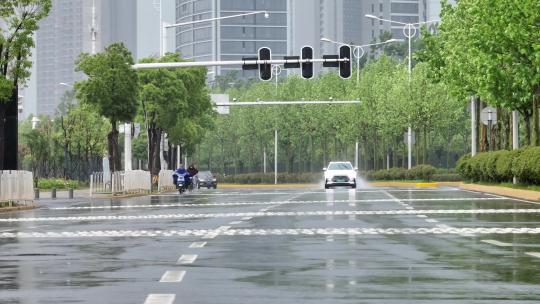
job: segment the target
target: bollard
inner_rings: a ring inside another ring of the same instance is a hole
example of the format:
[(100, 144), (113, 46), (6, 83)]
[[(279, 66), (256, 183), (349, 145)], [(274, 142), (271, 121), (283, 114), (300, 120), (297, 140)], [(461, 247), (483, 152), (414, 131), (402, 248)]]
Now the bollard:
[(51, 197), (52, 199), (56, 199), (56, 188), (52, 188), (51, 191)]
[(68, 195), (69, 199), (73, 199), (74, 197), (74, 190), (72, 189), (68, 189)]
[(40, 197), (40, 192), (39, 188), (35, 188), (34, 191), (34, 199), (39, 199)]

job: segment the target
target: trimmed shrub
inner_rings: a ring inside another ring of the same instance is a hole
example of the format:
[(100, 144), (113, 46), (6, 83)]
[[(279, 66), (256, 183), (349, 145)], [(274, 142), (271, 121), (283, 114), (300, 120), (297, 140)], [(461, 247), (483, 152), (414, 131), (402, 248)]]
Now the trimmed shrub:
[(511, 181), (514, 175), (512, 171), (513, 163), (514, 159), (518, 158), (521, 150), (517, 150), (509, 151), (504, 150), (498, 151), (499, 155), (495, 162), (495, 180), (498, 182), (504, 182)]
[(50, 189), (54, 188), (59, 189), (77, 189), (81, 187), (83, 185), (78, 181), (73, 180), (55, 179), (39, 179), (38, 182), (37, 187), (40, 189)]
[(492, 152), (479, 153), (474, 158), (467, 155), (461, 158), (457, 163), (456, 170), (463, 179), (477, 182), (477, 181), (501, 183), (502, 182), (511, 182), (513, 177), (516, 176), (520, 182), (531, 184), (540, 184), (540, 147), (526, 147), (519, 150), (508, 151), (503, 150)]
[(512, 171), (516, 176), (520, 182), (527, 183), (536, 184), (540, 184), (540, 147), (526, 147), (520, 152), (518, 157), (516, 157), (512, 163)]
[(436, 170), (433, 166), (429, 165), (420, 165), (413, 167), (407, 171), (407, 178), (411, 180), (426, 180), (428, 181), (432, 179), (432, 177)]

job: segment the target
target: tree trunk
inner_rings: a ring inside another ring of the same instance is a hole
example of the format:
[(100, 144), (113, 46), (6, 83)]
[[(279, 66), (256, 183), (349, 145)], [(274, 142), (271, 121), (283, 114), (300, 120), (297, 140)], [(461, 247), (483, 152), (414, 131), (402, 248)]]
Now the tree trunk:
[[(0, 102), (0, 170), (4, 170), (4, 158), (5, 152), (4, 147), (6, 146), (5, 133), (5, 129), (6, 109), (6, 103)], [(34, 156), (32, 156), (32, 159), (34, 159)], [(32, 161), (35, 162), (35, 160)]]
[(482, 139), (481, 133), (481, 129), (483, 124), (480, 119), (480, 114), (483, 105), (479, 97), (475, 97), (476, 109), (476, 126), (475, 124), (476, 132), (476, 141), (475, 143), (476, 147), (476, 151), (481, 152), (481, 141), (482, 143), (481, 137)]
[(531, 146), (531, 115), (529, 111), (525, 111), (525, 113), (523, 113), (523, 116), (525, 124), (526, 137), (526, 141), (527, 145)]
[(540, 101), (539, 103), (540, 95), (540, 86), (536, 88), (534, 98), (533, 96), (532, 111), (532, 145), (535, 146), (540, 146), (540, 135), (539, 114), (539, 109)]
[[(9, 101), (5, 106), (4, 122), (4, 129), (0, 131), (3, 136), (3, 142), (0, 138), (0, 146), (3, 150), (3, 164), (0, 169), (7, 170), (18, 170), (18, 88), (16, 84), (12, 91), (12, 95)], [(0, 117), (0, 119), (4, 117)]]
[(109, 165), (112, 172), (121, 171), (121, 162), (118, 143), (118, 135), (119, 133), (117, 129), (117, 121), (111, 121), (112, 126), (111, 130), (107, 136), (108, 140), (108, 149)]
[(159, 158), (160, 149), (161, 133), (156, 128), (154, 124), (151, 124), (147, 130), (148, 136), (148, 169), (152, 176), (158, 176), (161, 168), (160, 157)]

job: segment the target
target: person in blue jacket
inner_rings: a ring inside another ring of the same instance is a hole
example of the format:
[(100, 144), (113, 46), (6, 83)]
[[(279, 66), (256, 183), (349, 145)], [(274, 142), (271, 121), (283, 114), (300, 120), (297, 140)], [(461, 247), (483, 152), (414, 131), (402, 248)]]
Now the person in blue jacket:
[(191, 182), (190, 174), (188, 172), (181, 164), (180, 167), (174, 172), (172, 176), (173, 178), (173, 182), (175, 186), (177, 185), (178, 177), (179, 176), (183, 176), (186, 183), (186, 188), (188, 187)]

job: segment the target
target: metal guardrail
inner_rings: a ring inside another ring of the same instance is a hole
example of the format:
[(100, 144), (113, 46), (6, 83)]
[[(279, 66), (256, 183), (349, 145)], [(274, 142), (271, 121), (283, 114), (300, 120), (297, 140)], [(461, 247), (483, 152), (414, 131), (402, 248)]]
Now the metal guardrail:
[(33, 176), (32, 172), (26, 171), (0, 171), (0, 201), (28, 201), (33, 200), (34, 195), (33, 186)]
[(91, 198), (95, 194), (112, 194), (143, 193), (151, 191), (151, 180), (149, 171), (137, 170), (131, 170), (129, 171), (119, 171), (105, 174), (102, 172), (94, 172), (90, 178), (90, 194)]

